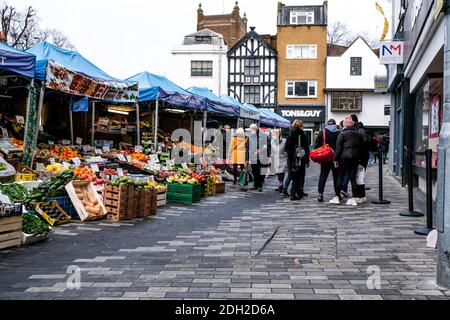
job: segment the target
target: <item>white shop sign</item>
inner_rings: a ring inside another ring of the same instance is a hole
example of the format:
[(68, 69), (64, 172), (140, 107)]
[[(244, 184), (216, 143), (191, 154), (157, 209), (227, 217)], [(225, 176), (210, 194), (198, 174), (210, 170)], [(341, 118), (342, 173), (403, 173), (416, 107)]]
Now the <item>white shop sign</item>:
[(403, 64), (404, 62), (404, 42), (402, 41), (385, 41), (381, 43), (380, 48), (380, 63), (385, 65), (392, 64)]

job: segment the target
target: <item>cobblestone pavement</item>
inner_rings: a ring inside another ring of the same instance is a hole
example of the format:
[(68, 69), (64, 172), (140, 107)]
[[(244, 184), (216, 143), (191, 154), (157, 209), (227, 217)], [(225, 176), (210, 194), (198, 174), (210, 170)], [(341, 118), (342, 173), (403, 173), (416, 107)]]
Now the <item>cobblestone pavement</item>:
[[(356, 208), (316, 203), (316, 191), (318, 169), (315, 165), (308, 173), (308, 199), (293, 203), (273, 192), (274, 179), (270, 179), (263, 193), (243, 192), (229, 187), (226, 195), (211, 197), (194, 206), (169, 205), (158, 212), (158, 217), (121, 223), (97, 222), (84, 224), (76, 223), (56, 228), (52, 233), (50, 241), (32, 246), (0, 252), (0, 299), (273, 299), (339, 299), (343, 300), (364, 299), (450, 299), (450, 291), (435, 285), (436, 251), (425, 247), (425, 238), (414, 235), (414, 228), (425, 225), (424, 218), (405, 218), (398, 215), (407, 205), (407, 195), (394, 178), (385, 173), (385, 198), (392, 201), (392, 205), (382, 206), (366, 204)], [(81, 269), (81, 289), (69, 289), (66, 284), (70, 277), (67, 268), (74, 265)], [(371, 168), (368, 175), (369, 197), (373, 200), (377, 194), (378, 178), (376, 168)], [(378, 270), (380, 274), (379, 287), (370, 285), (376, 283)], [(327, 199), (332, 198), (330, 184), (327, 188)]]

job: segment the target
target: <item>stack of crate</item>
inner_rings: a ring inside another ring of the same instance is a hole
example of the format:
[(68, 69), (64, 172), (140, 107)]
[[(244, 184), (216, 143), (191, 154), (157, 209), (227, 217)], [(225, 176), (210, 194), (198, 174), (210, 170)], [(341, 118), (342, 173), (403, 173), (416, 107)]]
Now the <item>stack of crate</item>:
[(109, 185), (106, 185), (104, 193), (104, 204), (108, 212), (106, 219), (112, 221), (117, 221), (130, 220), (135, 218), (134, 209), (135, 209), (134, 200), (135, 197), (134, 186), (130, 185), (124, 185), (117, 187)]
[(145, 217), (146, 207), (146, 191), (148, 190), (142, 189), (137, 189), (135, 190), (134, 199), (135, 208), (134, 210), (135, 218), (141, 218)]
[(170, 203), (176, 203), (191, 204), (200, 202), (202, 194), (202, 186), (199, 184), (189, 185), (191, 184), (180, 184), (172, 183), (168, 185), (167, 201)]

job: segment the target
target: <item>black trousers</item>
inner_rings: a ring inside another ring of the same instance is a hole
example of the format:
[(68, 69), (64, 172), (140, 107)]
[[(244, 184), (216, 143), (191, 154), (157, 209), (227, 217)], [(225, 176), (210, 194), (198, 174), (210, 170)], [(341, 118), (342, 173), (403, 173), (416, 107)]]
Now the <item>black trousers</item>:
[(289, 174), (292, 180), (292, 196), (302, 196), (304, 189), (305, 180), (306, 168), (306, 163), (302, 164), (300, 168), (296, 171), (295, 172), (290, 169)]
[(338, 195), (343, 189), (344, 181), (347, 174), (349, 176), (352, 187), (352, 191), (353, 197), (359, 197), (358, 192), (358, 188), (356, 178), (357, 171), (359, 163), (359, 161), (357, 160), (344, 160), (340, 162), (339, 167), (339, 174), (337, 186)]
[(318, 191), (319, 195), (323, 195), (325, 190), (326, 183), (329, 176), (330, 170), (332, 173), (335, 193), (338, 197), (340, 194), (340, 190), (337, 188), (338, 186), (339, 169), (335, 168), (333, 161), (328, 163), (325, 163), (321, 165), (321, 171), (319, 179)]
[(253, 164), (251, 165), (252, 169), (252, 173), (254, 178), (254, 188), (263, 188), (264, 183), (265, 179), (265, 175), (262, 175), (261, 172), (262, 165), (259, 163), (257, 164)]

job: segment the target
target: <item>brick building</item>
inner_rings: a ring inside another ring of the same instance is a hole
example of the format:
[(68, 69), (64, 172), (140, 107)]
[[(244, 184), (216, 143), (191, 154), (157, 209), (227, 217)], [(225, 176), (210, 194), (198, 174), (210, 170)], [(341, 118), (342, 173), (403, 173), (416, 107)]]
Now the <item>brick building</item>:
[(223, 35), (225, 43), (229, 48), (233, 47), (240, 39), (246, 35), (247, 31), (247, 22), (246, 13), (242, 18), (240, 15), (240, 9), (238, 5), (238, 1), (236, 1), (235, 6), (231, 14), (213, 15), (204, 15), (203, 9), (201, 4), (201, 2), (197, 11), (198, 15), (197, 22), (197, 31), (208, 29)]

